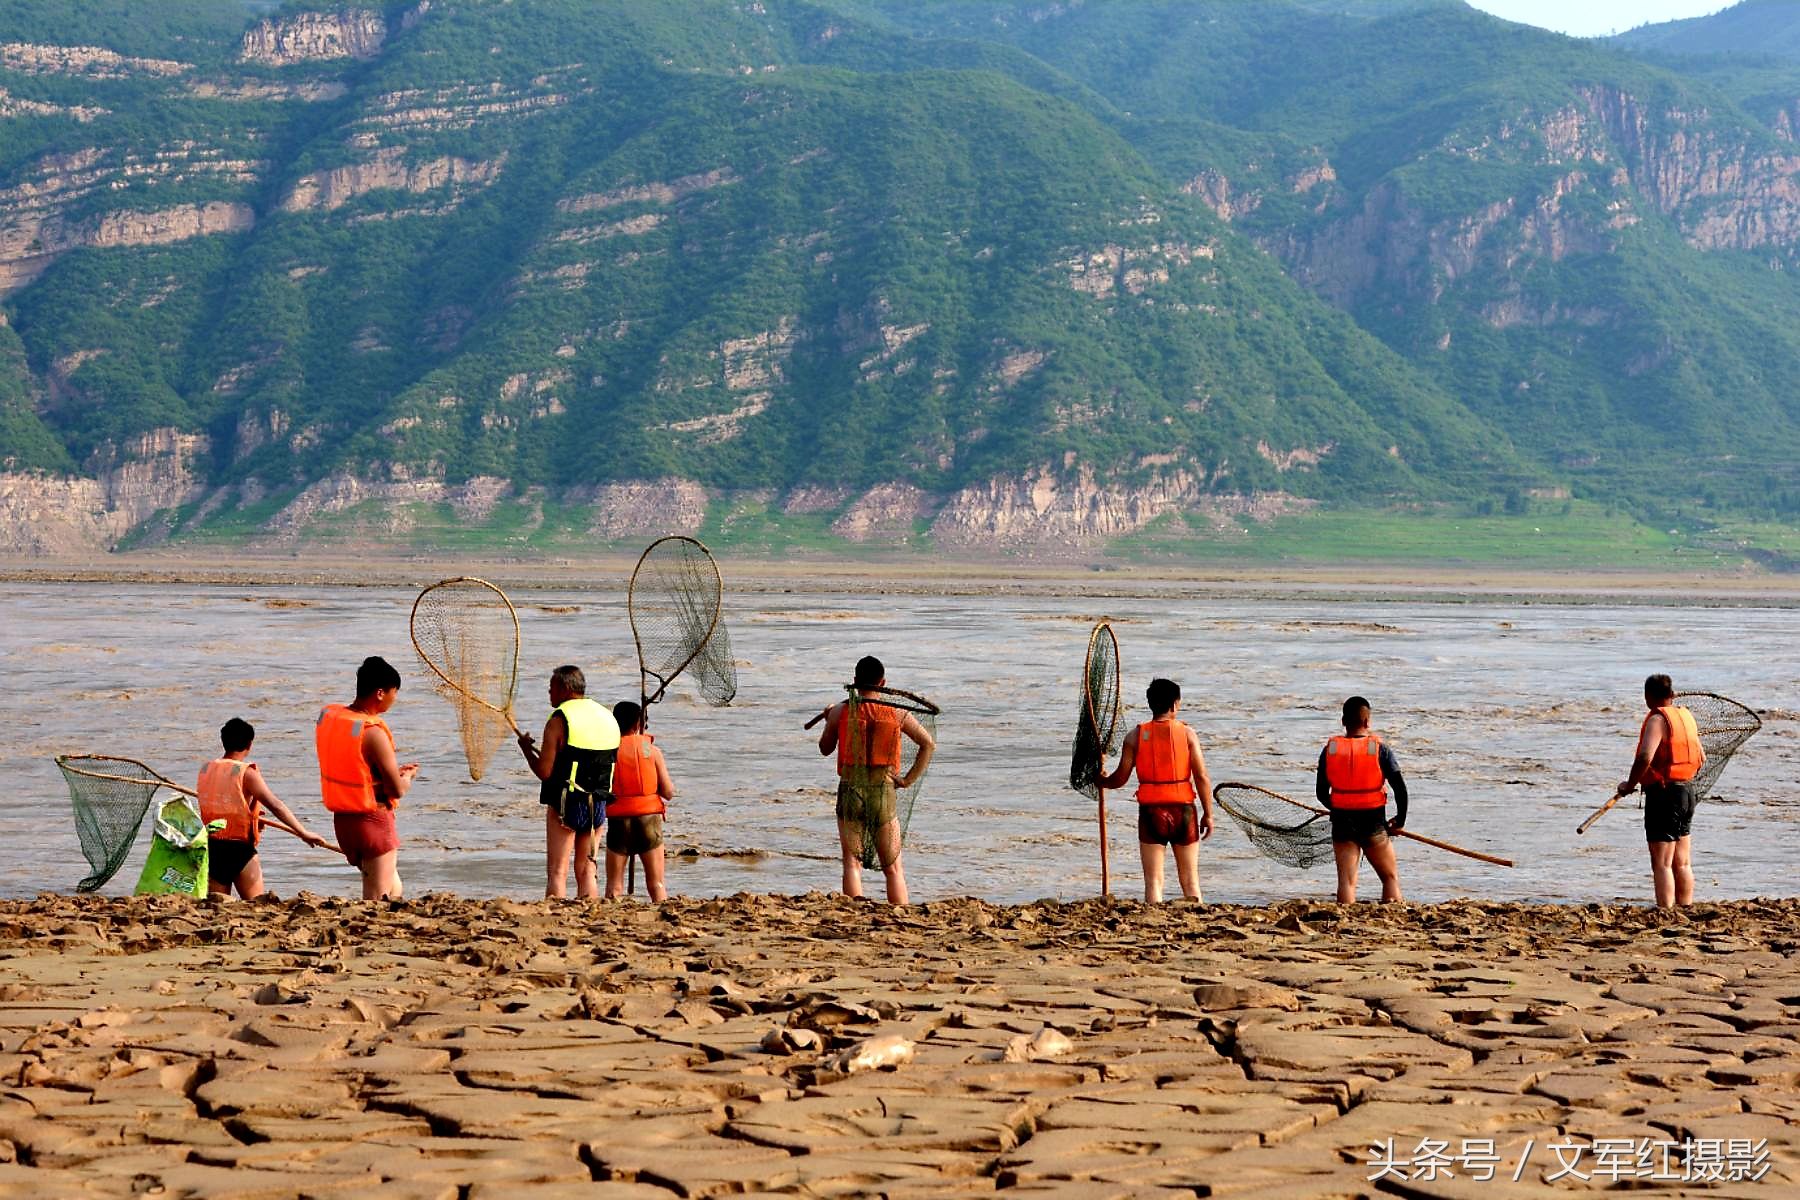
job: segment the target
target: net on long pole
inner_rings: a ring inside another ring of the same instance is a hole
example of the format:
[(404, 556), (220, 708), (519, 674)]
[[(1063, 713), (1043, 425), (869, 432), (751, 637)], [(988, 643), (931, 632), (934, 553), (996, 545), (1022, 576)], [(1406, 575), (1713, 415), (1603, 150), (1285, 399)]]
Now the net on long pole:
[[(682, 534), (658, 539), (645, 550), (632, 574), (628, 596), (628, 610), (640, 664), (640, 692), (645, 709), (662, 698), (670, 684), (691, 666), (702, 694), (712, 704), (726, 704), (734, 697), (738, 686), (727, 634), (721, 636), (722, 579), (714, 559), (703, 543)], [(713, 637), (719, 636), (718, 646), (707, 652)]]
[(1110, 624), (1103, 621), (1095, 625), (1090, 635), (1078, 697), (1078, 720), (1073, 743), (1069, 782), (1071, 787), (1096, 802), (1099, 798), (1099, 781), (1104, 773), (1104, 759), (1113, 749), (1120, 712), (1120, 681), (1118, 644)]
[(58, 755), (55, 761), (69, 789), (79, 843), (91, 871), (75, 886), (78, 892), (91, 892), (103, 886), (116, 874), (128, 856), (158, 788), (166, 782), (158, 773), (136, 760), (98, 755)]
[(457, 711), (460, 735), (472, 780), (480, 780), (499, 742), (518, 727), (512, 713), (516, 689), (520, 638), (517, 611), (497, 585), (475, 577), (457, 577), (428, 586), (416, 599), (411, 618), (412, 641), (423, 664), (438, 678), (437, 690)]
[(1736, 752), (1761, 727), (1762, 721), (1753, 710), (1738, 702), (1713, 692), (1678, 693), (1676, 703), (1688, 709), (1693, 716), (1705, 755), (1705, 762), (1691, 783), (1695, 799), (1702, 799), (1709, 795), (1719, 776)]
[[(928, 771), (917, 776), (910, 787), (893, 786), (894, 805), (890, 814), (886, 805), (885, 773), (872, 771), (866, 776), (854, 774), (840, 779), (855, 794), (856, 808), (861, 818), (859, 857), (865, 869), (879, 866), (881, 843), (889, 823), (898, 823), (892, 834), (895, 854), (903, 847), (916, 801), (922, 791)], [(858, 743), (868, 707), (887, 707), (914, 718), (935, 743), (940, 707), (920, 695), (898, 689), (882, 687), (860, 689), (848, 684), (847, 735)], [(896, 772), (901, 778), (912, 772), (921, 751), (920, 745), (901, 733), (901, 760)]]
[(1291, 867), (1303, 869), (1333, 856), (1330, 818), (1326, 813), (1310, 813), (1272, 792), (1254, 785), (1226, 782), (1214, 787), (1214, 800), (1245, 834), (1257, 851), (1266, 857)]

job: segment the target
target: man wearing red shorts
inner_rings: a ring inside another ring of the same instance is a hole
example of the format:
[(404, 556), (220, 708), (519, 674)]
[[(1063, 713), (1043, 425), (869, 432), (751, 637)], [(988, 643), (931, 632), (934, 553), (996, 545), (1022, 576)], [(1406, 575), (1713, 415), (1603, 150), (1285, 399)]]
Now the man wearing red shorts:
[(362, 899), (400, 899), (403, 887), (397, 869), (398, 839), (394, 813), (398, 800), (406, 794), (417, 773), (418, 763), (398, 765), (391, 733), (381, 716), (395, 703), (401, 680), (397, 671), (381, 657), (370, 656), (357, 670), (357, 698), (349, 705), (329, 705), (320, 712), (315, 732), (324, 805), (333, 813), (337, 838), (347, 860), (362, 873)]
[(1132, 730), (1124, 740), (1119, 767), (1100, 782), (1108, 790), (1123, 786), (1136, 770), (1139, 783), (1136, 798), (1139, 804), (1138, 834), (1146, 903), (1162, 902), (1165, 844), (1173, 849), (1182, 894), (1192, 900), (1201, 900), (1198, 878), (1198, 844), (1213, 832), (1211, 784), (1195, 732), (1177, 718), (1181, 693), (1177, 683), (1160, 677), (1152, 681), (1145, 693), (1154, 718)]

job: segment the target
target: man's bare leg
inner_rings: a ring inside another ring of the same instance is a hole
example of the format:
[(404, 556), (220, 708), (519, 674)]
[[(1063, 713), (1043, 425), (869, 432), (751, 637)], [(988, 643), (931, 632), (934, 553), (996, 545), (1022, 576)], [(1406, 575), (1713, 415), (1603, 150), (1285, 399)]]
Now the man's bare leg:
[(1694, 900), (1694, 878), (1691, 866), (1691, 836), (1684, 836), (1676, 843), (1672, 863), (1676, 905), (1691, 905)]
[[(254, 856), (234, 881), (239, 897), (246, 900), (255, 899), (266, 891), (259, 856)], [(1691, 882), (1689, 891), (1691, 896)]]
[(576, 834), (563, 824), (552, 806), (544, 804), (546, 848), (546, 898), (564, 898), (566, 894), (566, 879)]
[(574, 836), (574, 863), (578, 898), (585, 899), (598, 898), (601, 894), (598, 879), (598, 872), (594, 857), (596, 846), (600, 831), (595, 829)]
[(1341, 904), (1355, 903), (1358, 878), (1362, 855), (1362, 849), (1356, 842), (1350, 841), (1341, 842), (1333, 841), (1333, 850), (1337, 876), (1337, 886), (1336, 901)]
[(618, 899), (624, 895), (626, 870), (629, 860), (627, 856), (608, 849), (605, 851), (606, 875), (605, 898), (610, 899)]
[(1202, 898), (1198, 878), (1198, 864), (1199, 842), (1186, 845), (1177, 844), (1172, 847), (1175, 860), (1178, 878), (1184, 897), (1198, 901)]
[[(1656, 906), (1665, 908), (1674, 906), (1677, 902), (1677, 883), (1674, 863), (1679, 842), (1649, 841), (1648, 845), (1653, 877), (1653, 887)], [(1689, 887), (1691, 896), (1691, 869), (1689, 873), (1690, 881)]]
[(644, 869), (644, 878), (647, 896), (653, 902), (660, 902), (666, 899), (667, 894), (665, 880), (665, 855), (663, 846), (659, 845), (639, 856)]
[(860, 862), (862, 835), (860, 824), (841, 820), (838, 823), (842, 864), (842, 891), (848, 897), (859, 898), (863, 895)]
[(402, 884), (397, 871), (397, 849), (369, 859), (364, 859), (359, 867), (362, 877), (362, 899), (367, 900), (391, 899), (397, 900), (402, 898)]
[(1139, 841), (1139, 845), (1144, 885), (1144, 899), (1146, 903), (1153, 904), (1162, 902), (1164, 866), (1164, 847), (1160, 844)]
[(1378, 838), (1365, 847), (1368, 861), (1378, 874), (1382, 884), (1381, 900), (1385, 903), (1400, 902), (1402, 897), (1397, 868), (1397, 858), (1392, 840), (1388, 838)]
[(901, 855), (901, 837), (899, 821), (895, 819), (883, 825), (876, 835), (876, 846), (878, 858), (881, 863), (885, 879), (888, 903), (895, 905), (907, 905), (908, 893), (904, 877)]

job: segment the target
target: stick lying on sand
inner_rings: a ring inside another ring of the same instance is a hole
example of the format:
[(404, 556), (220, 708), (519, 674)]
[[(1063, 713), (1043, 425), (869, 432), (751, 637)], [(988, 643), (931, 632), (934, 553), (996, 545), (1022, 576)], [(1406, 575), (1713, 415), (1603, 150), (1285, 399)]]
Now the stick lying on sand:
[[(1495, 865), (1511, 868), (1515, 865), (1512, 860), (1467, 849), (1404, 829), (1396, 831), (1396, 836), (1409, 838), (1429, 846)], [(1218, 784), (1214, 789), (1215, 799), (1219, 791), (1228, 788), (1240, 788), (1256, 791), (1317, 815), (1329, 815), (1330, 810), (1296, 800), (1269, 789), (1254, 785), (1232, 782)]]

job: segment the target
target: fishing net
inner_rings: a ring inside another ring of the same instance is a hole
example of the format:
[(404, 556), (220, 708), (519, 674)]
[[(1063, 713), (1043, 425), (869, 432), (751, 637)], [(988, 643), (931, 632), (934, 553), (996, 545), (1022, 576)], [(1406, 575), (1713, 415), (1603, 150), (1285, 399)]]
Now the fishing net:
[(136, 760), (86, 754), (57, 756), (55, 762), (68, 784), (79, 842), (91, 872), (75, 886), (78, 892), (91, 892), (103, 886), (116, 874), (129, 854), (156, 791), (166, 781), (154, 771)]
[(459, 577), (430, 585), (416, 599), (411, 618), (412, 642), (422, 662), (438, 679), (437, 691), (457, 710), (460, 735), (472, 780), (480, 780), (496, 748), (517, 726), (512, 714), (520, 646), (519, 624), (513, 605), (497, 586), (475, 577)]
[(1676, 702), (1689, 710), (1694, 718), (1705, 755), (1705, 762), (1691, 784), (1696, 799), (1702, 799), (1709, 795), (1717, 779), (1735, 753), (1761, 726), (1761, 720), (1753, 710), (1724, 696), (1706, 692), (1678, 693)]
[(1100, 798), (1099, 780), (1104, 775), (1104, 757), (1112, 751), (1120, 712), (1120, 683), (1118, 645), (1110, 624), (1102, 621), (1094, 627), (1089, 640), (1078, 697), (1078, 723), (1073, 745), (1069, 781), (1071, 788), (1096, 801)]
[(1325, 812), (1312, 813), (1266, 789), (1247, 784), (1226, 782), (1216, 786), (1212, 795), (1221, 808), (1241, 828), (1259, 854), (1288, 866), (1303, 869), (1333, 856), (1330, 818)]
[[(860, 859), (865, 869), (879, 866), (879, 839), (886, 825), (898, 821), (896, 851), (903, 847), (915, 804), (929, 771), (916, 777), (911, 787), (892, 787), (894, 803), (890, 814), (884, 801), (888, 790), (878, 769), (870, 769), (866, 776), (854, 771), (839, 781), (855, 794), (856, 806), (861, 815)], [(846, 685), (849, 696), (846, 726), (850, 737), (855, 738), (863, 721), (865, 708), (876, 706), (888, 708), (913, 716), (935, 744), (938, 715), (942, 710), (924, 697), (897, 689), (879, 687), (859, 690), (853, 685)], [(901, 733), (901, 761), (896, 772), (902, 778), (911, 772), (919, 757), (920, 746)]]
[(645, 708), (659, 700), (676, 677), (692, 665), (702, 695), (712, 704), (728, 704), (737, 691), (735, 665), (721, 619), (722, 579), (708, 548), (690, 536), (674, 535), (659, 539), (646, 549), (633, 572), (628, 593), (628, 610), (640, 664), (640, 691)]

